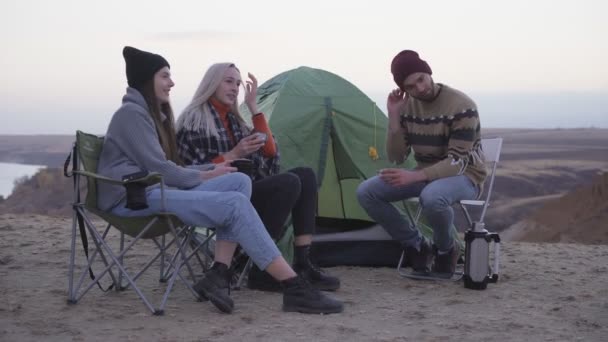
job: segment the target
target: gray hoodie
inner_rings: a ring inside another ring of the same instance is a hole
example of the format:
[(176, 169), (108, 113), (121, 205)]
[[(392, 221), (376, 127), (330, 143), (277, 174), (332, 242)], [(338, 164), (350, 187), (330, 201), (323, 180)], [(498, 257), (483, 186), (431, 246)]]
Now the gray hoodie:
[[(187, 189), (198, 185), (203, 181), (200, 174), (200, 170), (208, 170), (213, 168), (213, 164), (197, 165), (182, 168), (171, 161), (167, 160), (160, 144), (154, 122), (148, 111), (148, 107), (142, 95), (135, 89), (129, 87), (122, 100), (122, 105), (113, 116), (110, 123), (104, 140), (103, 147), (98, 165), (97, 173), (107, 177), (120, 180), (123, 176), (143, 170), (162, 174), (166, 185), (175, 188)], [(110, 184), (103, 182), (98, 182), (98, 208), (107, 211), (118, 205), (125, 195), (125, 190), (123, 186)]]

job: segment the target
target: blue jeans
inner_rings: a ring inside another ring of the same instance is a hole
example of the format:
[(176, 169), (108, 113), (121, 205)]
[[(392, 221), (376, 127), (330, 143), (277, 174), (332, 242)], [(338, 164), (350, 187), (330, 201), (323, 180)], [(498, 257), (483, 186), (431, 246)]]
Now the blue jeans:
[[(252, 259), (261, 270), (266, 269), (273, 260), (281, 255), (278, 249), (266, 230), (250, 201), (251, 191), (251, 179), (242, 173), (236, 172), (210, 179), (195, 187), (187, 190), (173, 189), (165, 189), (165, 211), (172, 213), (188, 225), (203, 227), (216, 227), (217, 240), (231, 241), (238, 243)], [(147, 192), (148, 209), (134, 211), (124, 207), (124, 201), (112, 209), (112, 213), (121, 216), (144, 216), (162, 212), (161, 193), (160, 187)]]
[(422, 237), (420, 232), (407, 217), (403, 216), (391, 203), (413, 197), (419, 197), (422, 212), (433, 230), (434, 243), (440, 251), (448, 251), (453, 245), (453, 238), (450, 232), (454, 216), (452, 205), (462, 200), (477, 198), (477, 188), (468, 177), (462, 175), (438, 179), (431, 182), (420, 182), (398, 187), (392, 186), (386, 183), (376, 175), (360, 184), (357, 190), (357, 198), (362, 207), (367, 211), (368, 215), (382, 226), (391, 236), (405, 247), (410, 246), (417, 246)]

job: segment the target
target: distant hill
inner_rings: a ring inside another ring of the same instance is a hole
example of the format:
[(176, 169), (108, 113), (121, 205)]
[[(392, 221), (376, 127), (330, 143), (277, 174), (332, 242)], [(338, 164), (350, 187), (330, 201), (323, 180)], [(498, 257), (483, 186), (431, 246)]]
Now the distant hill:
[(73, 179), (64, 177), (62, 170), (57, 168), (42, 169), (32, 177), (25, 177), (17, 182), (12, 194), (6, 199), (0, 202), (0, 214), (6, 213), (25, 214), (39, 214), (57, 216), (70, 216), (73, 190)]
[(580, 187), (561, 197), (549, 201), (519, 222), (513, 225), (503, 233), (503, 237), (514, 241), (547, 242), (573, 242), (597, 244), (608, 244), (608, 172), (596, 177), (595, 181), (590, 185)]
[[(574, 190), (589, 187), (598, 172), (608, 172), (608, 129), (558, 129), (546, 130), (524, 129), (485, 129), (481, 132), (484, 137), (499, 136), (504, 137), (504, 142), (492, 197), (485, 221), (488, 230), (501, 232), (517, 223), (530, 220), (540, 208)], [(12, 195), (0, 204), (0, 213), (17, 213), (63, 215), (71, 215), (72, 187), (72, 180), (64, 177), (59, 169), (42, 171), (28, 180), (23, 179)], [(16, 157), (23, 158), (24, 162), (55, 167), (61, 166), (73, 142), (73, 136), (0, 136), (0, 161), (15, 162)], [(555, 231), (539, 235), (537, 241), (541, 241), (545, 237), (552, 241), (566, 241), (570, 238), (567, 232), (560, 232), (557, 238)], [(560, 214), (564, 209), (558, 206), (543, 210), (548, 217), (561, 217), (551, 211), (554, 210)], [(467, 228), (464, 220), (459, 213), (456, 217), (458, 230), (463, 231)], [(592, 243), (596, 241), (608, 241), (601, 237), (595, 237), (584, 241)], [(588, 221), (587, 225), (595, 227), (595, 223)], [(579, 203), (588, 203), (580, 198)], [(39, 158), (48, 162), (35, 161)], [(1, 159), (10, 157), (12, 160)]]
[(69, 152), (75, 137), (72, 135), (0, 135), (0, 162), (37, 165), (43, 165), (48, 167), (57, 168), (62, 167), (63, 163)]

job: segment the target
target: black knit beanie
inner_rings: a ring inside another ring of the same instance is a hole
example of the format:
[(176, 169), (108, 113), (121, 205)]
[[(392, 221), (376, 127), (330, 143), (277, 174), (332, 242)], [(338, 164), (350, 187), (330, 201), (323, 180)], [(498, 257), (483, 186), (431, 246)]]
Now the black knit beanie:
[(139, 89), (148, 81), (152, 79), (157, 71), (164, 67), (170, 67), (169, 64), (162, 56), (134, 48), (126, 45), (123, 50), (123, 54), (126, 64), (126, 73), (128, 84), (131, 87)]

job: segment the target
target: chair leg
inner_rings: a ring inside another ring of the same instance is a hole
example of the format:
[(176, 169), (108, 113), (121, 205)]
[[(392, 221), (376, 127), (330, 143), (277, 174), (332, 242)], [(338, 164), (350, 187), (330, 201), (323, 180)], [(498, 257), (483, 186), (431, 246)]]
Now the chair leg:
[(126, 270), (113, 253), (112, 253), (110, 248), (104, 240), (99, 242), (104, 246), (109, 256), (117, 267), (118, 267), (120, 271), (142, 300), (147, 307), (149, 308), (152, 313), (156, 313), (156, 311), (152, 305), (141, 291), (135, 284), (135, 282), (128, 274)]
[[(185, 250), (191, 243), (192, 235), (189, 230), (185, 230), (185, 234), (180, 243), (178, 239), (178, 250), (182, 252), (178, 253), (176, 252), (173, 256), (171, 265), (175, 265), (178, 258), (182, 259), (181, 265), (185, 265), (189, 273), (192, 280), (194, 281), (195, 279), (194, 273), (190, 264), (189, 261), (190, 258), (185, 256)], [(188, 227), (183, 229), (189, 229)], [(169, 269), (172, 267), (170, 265)]]
[[(117, 279), (111, 268), (111, 264), (109, 264), (98, 241), (99, 234), (94, 226), (84, 215), (84, 213), (80, 212), (83, 218), (86, 229), (88, 230), (95, 245), (95, 249), (91, 250), (88, 256), (86, 265), (80, 275), (77, 285), (73, 287), (72, 294), (72, 302), (76, 302), (81, 298), (96, 284), (102, 279), (105, 273), (109, 273), (112, 280), (113, 286), (117, 286)], [(106, 268), (103, 272), (99, 273), (88, 285), (84, 290), (80, 291), (88, 271), (92, 266), (96, 258), (99, 252), (100, 257)], [(110, 229), (111, 225), (108, 225), (100, 239), (105, 239)]]
[(459, 205), (461, 208), (463, 212), (469, 226), (469, 228), (473, 229), (473, 222), (471, 216), (468, 211), (467, 207), (461, 203), (459, 203)]
[(165, 263), (165, 243), (166, 243), (165, 239), (165, 235), (162, 235), (161, 240), (161, 244), (160, 249), (161, 247), (160, 266), (160, 275), (159, 282), (163, 283), (166, 282), (166, 277), (164, 273)]
[(173, 243), (177, 244), (176, 245), (176, 252), (169, 257), (164, 256), (166, 260), (164, 264), (166, 267), (161, 277), (161, 282), (167, 282), (171, 275), (174, 270), (174, 267), (176, 260), (179, 256), (178, 251), (184, 247), (184, 242), (187, 240), (184, 237), (180, 242), (179, 238), (173, 238), (170, 243), (163, 247), (157, 243), (157, 244), (164, 254)]
[[(190, 281), (180, 272), (185, 265), (194, 279), (194, 274), (189, 262), (194, 253), (188, 256), (186, 251), (191, 244), (194, 230), (190, 228), (178, 232), (171, 222), (169, 225), (171, 233), (174, 237), (171, 241), (163, 240), (162, 244), (153, 239), (157, 246), (163, 245), (158, 254), (151, 259), (137, 275), (133, 276), (127, 272), (124, 266), (125, 256), (157, 220), (153, 220), (131, 241), (125, 244), (124, 235), (121, 233), (120, 254), (110, 248), (110, 242), (105, 240), (111, 226), (107, 227), (105, 232), (99, 231), (93, 224), (88, 217), (84, 216), (84, 221), (95, 247), (91, 249), (84, 271), (81, 276), (80, 284), (76, 287), (74, 276), (75, 267), (76, 230), (76, 221), (73, 222), (72, 250), (70, 256), (70, 268), (69, 272), (70, 280), (68, 286), (68, 300), (75, 303), (108, 273), (112, 278), (114, 285), (122, 284), (122, 278), (126, 280), (124, 289), (132, 287), (148, 309), (155, 315), (162, 315), (175, 281), (179, 278), (196, 298), (201, 298), (194, 290)], [(158, 307), (154, 306), (137, 286), (136, 281), (159, 257), (164, 258), (163, 266), (163, 272), (166, 276), (167, 286)], [(101, 259), (105, 265), (104, 269), (96, 273), (95, 277), (83, 291), (78, 291), (83, 285), (87, 271), (93, 264), (97, 260)], [(176, 253), (165, 254), (174, 242)], [(207, 238), (203, 244), (208, 243), (211, 237)], [(119, 275), (114, 275), (117, 267)]]
[[(199, 235), (193, 227), (190, 233), (192, 236), (190, 243), (191, 250), (189, 255), (187, 255), (187, 260), (194, 258), (197, 260), (201, 267), (204, 273), (209, 267), (211, 257), (206, 249), (209, 245), (216, 233), (207, 231), (207, 233), (202, 241), (197, 241), (196, 236)], [(199, 252), (202, 253), (205, 260), (203, 260), (199, 254)]]
[[(119, 258), (123, 257), (127, 251), (129, 251), (134, 244), (141, 238), (156, 221), (158, 219), (152, 219), (144, 228), (124, 249), (117, 257), (108, 244), (96, 229), (89, 229), (94, 238), (94, 241), (100, 251), (100, 255), (102, 255), (102, 259), (105, 259), (103, 251), (108, 254), (109, 258), (113, 261), (95, 278), (99, 279), (109, 272), (112, 273), (111, 268), (116, 266), (123, 275), (126, 280), (127, 280), (128, 284), (125, 288), (132, 286), (146, 307), (153, 313), (155, 313), (155, 309), (142, 292), (136, 285), (134, 280), (119, 261)], [(94, 227), (91, 221), (85, 216), (83, 217), (88, 227)], [(90, 288), (95, 282), (95, 281), (88, 287)]]
[[(192, 274), (192, 271), (189, 266), (188, 260), (184, 254), (184, 249), (189, 245), (192, 235), (188, 233), (184, 238), (181, 243), (176, 243), (177, 250), (172, 260), (173, 270), (171, 276), (164, 294), (159, 307), (155, 314), (156, 315), (162, 315), (169, 295), (178, 276), (192, 292), (196, 294), (188, 282), (180, 273), (181, 269), (184, 265), (188, 265), (187, 267)], [(170, 229), (174, 236), (174, 240), (178, 241), (179, 237), (177, 232), (172, 222), (168, 221)], [(198, 295), (195, 296), (198, 298)]]
[[(179, 246), (176, 248), (182, 248), (184, 243), (180, 243), (176, 238), (172, 239), (167, 245), (165, 235), (161, 236), (161, 241), (160, 245), (154, 238), (153, 240), (157, 245), (161, 251), (160, 256), (161, 259), (160, 264), (160, 275), (159, 282), (166, 283), (170, 276), (171, 270), (177, 256), (177, 252), (170, 257), (167, 257), (167, 251), (172, 244), (175, 243)], [(192, 270), (189, 271), (193, 274)], [(185, 241), (185, 238), (181, 241)]]
[(192, 280), (194, 281), (196, 280), (193, 269), (192, 268), (189, 262), (189, 258), (186, 257), (185, 252), (187, 246), (190, 246), (192, 240), (193, 228), (189, 227), (184, 228), (185, 232), (184, 241), (181, 248), (183, 252), (179, 254), (181, 255), (182, 261), (185, 265), (188, 270), (189, 273)]
[(201, 258), (198, 252), (198, 250), (201, 248), (199, 247), (194, 245), (192, 246), (191, 246), (193, 250), (192, 253), (193, 257), (195, 257), (201, 267), (203, 272), (206, 271), (207, 267), (207, 264)]
[(237, 281), (234, 287), (234, 290), (239, 290), (243, 284), (251, 269), (253, 265), (253, 262), (251, 258), (249, 258), (246, 263), (243, 269), (243, 270), (239, 276)]
[[(421, 203), (417, 203), (416, 214), (412, 214), (407, 202), (404, 199), (403, 204), (404, 208), (407, 215), (414, 228), (416, 228), (417, 230), (419, 220), (421, 216), (422, 212), (422, 208), (420, 204)], [(401, 274), (401, 269), (403, 268), (403, 264), (406, 260), (405, 257), (405, 253), (404, 250), (401, 254), (397, 267), (397, 271)]]
[(72, 231), (71, 244), (70, 253), (68, 275), (68, 304), (76, 304), (76, 295), (74, 292), (74, 287), (73, 280), (75, 263), (76, 231), (77, 219), (76, 215), (76, 211), (73, 212)]
[(161, 257), (165, 259), (165, 260), (162, 264), (163, 268), (163, 273), (161, 276), (160, 282), (165, 283), (169, 277), (169, 273), (171, 272), (172, 264), (171, 258), (167, 258), (167, 251), (176, 241), (173, 239), (167, 243), (163, 242), (159, 243), (156, 238), (152, 238), (152, 242), (154, 242), (159, 249), (159, 253), (158, 253), (146, 263), (143, 267), (132, 279), (137, 280), (155, 261)]
[[(124, 290), (122, 283), (122, 274), (123, 273), (119, 272), (118, 277), (118, 283), (115, 290), (118, 291), (120, 291)], [(119, 252), (121, 255), (124, 249), (124, 241), (125, 237), (124, 236), (125, 234), (121, 232), (120, 237), (120, 252)], [(124, 258), (122, 255), (119, 259), (119, 261), (124, 268)]]
[(403, 267), (403, 264), (405, 260), (405, 253), (404, 250), (401, 254), (397, 267), (398, 274), (399, 272), (400, 274)]

